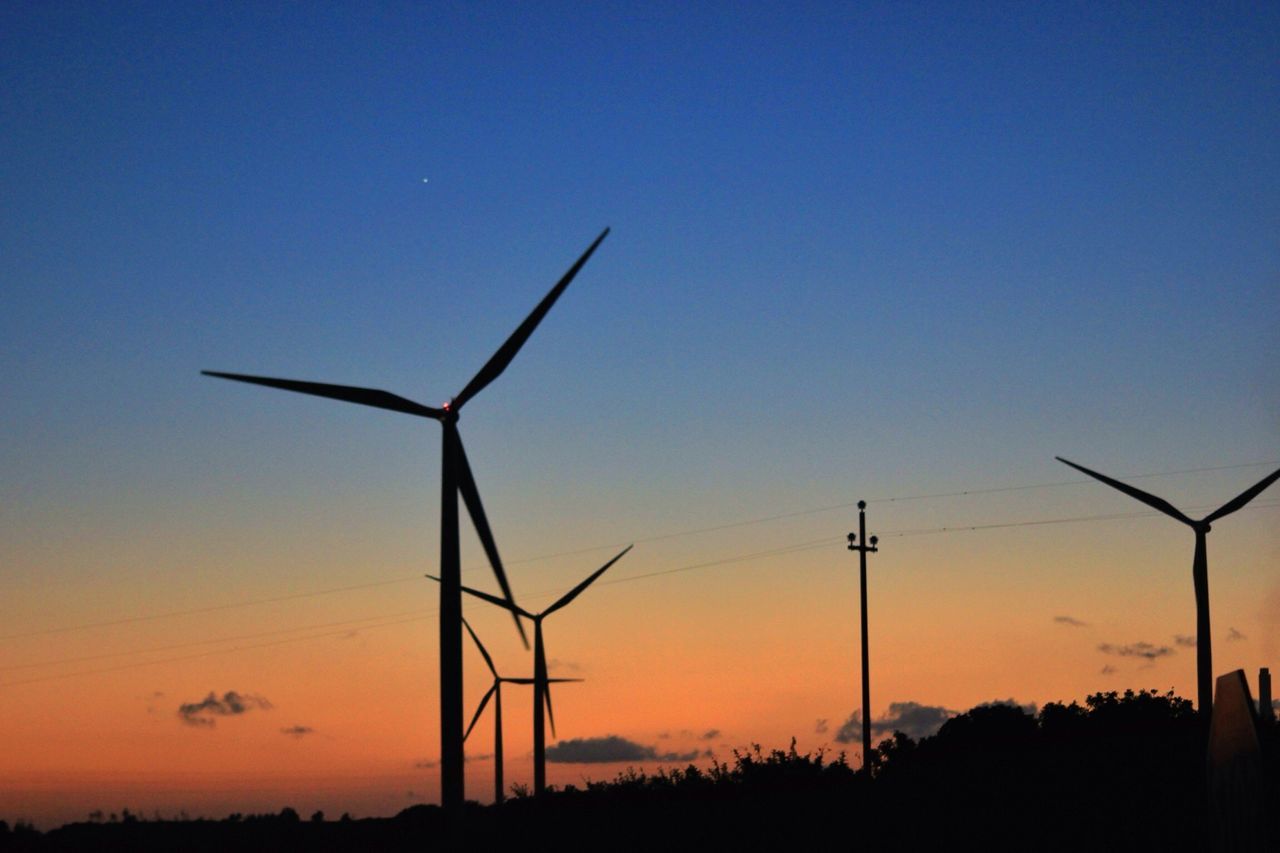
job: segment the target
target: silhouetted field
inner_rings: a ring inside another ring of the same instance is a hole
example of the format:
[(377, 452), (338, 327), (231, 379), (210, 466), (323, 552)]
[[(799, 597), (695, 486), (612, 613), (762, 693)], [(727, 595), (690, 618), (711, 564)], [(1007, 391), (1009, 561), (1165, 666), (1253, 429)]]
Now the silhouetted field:
[[(824, 849), (899, 850), (961, 849), (1202, 851), (1208, 849), (1205, 726), (1186, 699), (1143, 691), (1094, 694), (1082, 705), (1049, 704), (1035, 715), (1009, 705), (979, 706), (948, 721), (935, 735), (916, 741), (899, 732), (878, 746), (871, 780), (851, 769), (841, 755), (751, 748), (705, 770), (693, 766), (649, 775), (632, 769), (610, 781), (552, 790), (542, 800), (518, 796), (499, 807), (470, 805), (459, 835), (453, 841), (437, 806), (415, 806), (386, 819), (303, 820), (293, 811), (221, 820), (88, 822), (71, 824), (44, 834), (5, 827), (0, 836), (0, 850), (151, 851), (411, 850), (490, 849), (509, 844), (540, 849)], [(1280, 745), (1274, 723), (1262, 730), (1271, 787), (1266, 793), (1271, 815), (1280, 815)]]

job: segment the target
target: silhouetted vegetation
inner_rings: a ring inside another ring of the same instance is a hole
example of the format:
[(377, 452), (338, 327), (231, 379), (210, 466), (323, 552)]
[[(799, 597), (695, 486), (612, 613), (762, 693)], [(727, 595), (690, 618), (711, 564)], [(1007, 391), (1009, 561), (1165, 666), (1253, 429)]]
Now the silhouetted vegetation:
[[(982, 705), (951, 719), (934, 735), (917, 741), (898, 731), (875, 749), (871, 779), (849, 766), (843, 753), (832, 757), (825, 751), (764, 750), (758, 745), (732, 753), (732, 761), (649, 772), (631, 768), (610, 780), (552, 789), (540, 800), (515, 786), (515, 797), (501, 806), (469, 805), (461, 835), (471, 845), (530, 844), (539, 849), (737, 848), (742, 847), (901, 850), (948, 848), (1067, 850), (1206, 850), (1205, 726), (1188, 701), (1166, 692), (1095, 693), (1081, 704), (1048, 704), (1036, 715), (1013, 705)], [(409, 807), (394, 818), (327, 821), (319, 811), (303, 822), (291, 807), (271, 815), (233, 815), (225, 820), (144, 820), (122, 809), (122, 819), (71, 824), (42, 835), (20, 824), (12, 830), (0, 822), (0, 848), (7, 850), (404, 850), (449, 849), (448, 833), (438, 806)], [(1272, 788), (1267, 792), (1272, 814), (1280, 814), (1280, 741), (1274, 723), (1262, 729)]]

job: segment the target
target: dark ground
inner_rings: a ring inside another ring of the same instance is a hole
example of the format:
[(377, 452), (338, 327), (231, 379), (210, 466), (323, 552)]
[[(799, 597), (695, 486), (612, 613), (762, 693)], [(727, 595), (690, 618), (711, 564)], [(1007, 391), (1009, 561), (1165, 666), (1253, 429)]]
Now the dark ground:
[[(694, 767), (651, 775), (628, 772), (611, 781), (555, 790), (542, 799), (514, 798), (500, 807), (471, 805), (459, 833), (452, 837), (437, 806), (415, 806), (390, 819), (303, 820), (293, 811), (223, 820), (90, 822), (71, 824), (44, 834), (3, 826), (0, 851), (275, 851), (308, 850), (412, 851), (493, 848), (514, 844), (530, 849), (844, 849), (908, 851), (961, 847), (989, 850), (1205, 851), (1209, 847), (1204, 724), (1187, 701), (1168, 694), (1131, 693), (1091, 695), (1085, 706), (1050, 704), (1034, 716), (1009, 705), (980, 706), (947, 722), (937, 734), (917, 742), (899, 733), (881, 743), (872, 780), (855, 773), (841, 756), (755, 748), (704, 771)], [(1275, 724), (1263, 728), (1270, 783), (1265, 814), (1280, 815), (1280, 751)]]

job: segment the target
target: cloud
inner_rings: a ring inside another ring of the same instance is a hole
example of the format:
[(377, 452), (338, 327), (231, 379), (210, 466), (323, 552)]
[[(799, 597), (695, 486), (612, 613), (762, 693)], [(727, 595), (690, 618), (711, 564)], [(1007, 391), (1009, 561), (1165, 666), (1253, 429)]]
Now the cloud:
[(1105, 675), (1109, 675), (1113, 674), (1117, 672), (1116, 668), (1107, 663), (1102, 669), (1099, 674)]
[[(940, 706), (926, 706), (912, 701), (891, 703), (887, 714), (871, 722), (872, 735), (901, 731), (910, 736), (917, 739), (934, 734), (948, 719), (960, 712)], [(840, 727), (835, 736), (836, 741), (842, 743), (853, 743), (862, 740), (862, 724), (860, 711), (855, 711)]]
[(1194, 647), (1197, 643), (1195, 635), (1182, 635), (1174, 635), (1174, 641), (1176, 645), (1186, 647)]
[(573, 672), (582, 672), (583, 668), (579, 663), (572, 661), (568, 661), (554, 658), (547, 662), (547, 667), (549, 671), (560, 670), (565, 670)]
[(980, 703), (979, 707), (987, 707), (999, 705), (1020, 708), (1026, 713), (1032, 716), (1036, 715), (1038, 711), (1038, 707), (1036, 703), (1032, 702), (1026, 703), (1020, 703), (1011, 697), (1006, 699), (998, 699), (987, 702)]
[(1056, 615), (1053, 621), (1056, 623), (1072, 627), (1085, 627), (1089, 624), (1068, 615)]
[(1114, 655), (1122, 657), (1138, 657), (1152, 662), (1161, 657), (1173, 655), (1174, 651), (1171, 647), (1165, 646), (1157, 647), (1145, 641), (1119, 646), (1108, 643), (1099, 644), (1098, 649), (1105, 654)]
[(280, 729), (281, 733), (287, 735), (297, 738), (301, 738), (309, 734), (313, 734), (315, 730), (311, 727), (300, 725), (294, 725), (294, 726)]
[(616, 735), (608, 735), (603, 737), (574, 739), (562, 741), (548, 748), (546, 752), (547, 760), (553, 763), (582, 764), (651, 761), (662, 762), (686, 762), (711, 756), (710, 750), (695, 749), (685, 752), (660, 752), (653, 746), (641, 744)]
[(1247, 639), (1248, 637), (1233, 627), (1231, 627), (1226, 641), (1238, 641)]
[(814, 733), (819, 734), (824, 734), (828, 732), (828, 718), (821, 718), (816, 720)]
[(603, 763), (627, 761), (656, 760), (657, 753), (654, 747), (642, 745), (615, 735), (609, 735), (604, 737), (573, 739), (560, 742), (548, 748), (546, 752), (547, 761), (555, 763)]
[(242, 694), (235, 691), (226, 691), (220, 699), (215, 692), (210, 692), (206, 698), (199, 702), (182, 703), (177, 712), (180, 718), (189, 725), (211, 727), (215, 725), (215, 716), (237, 716), (255, 708), (270, 709), (273, 705), (264, 697), (252, 694)]
[(721, 733), (719, 729), (712, 728), (703, 733), (700, 737), (701, 740), (712, 740), (720, 736)]
[(146, 712), (151, 715), (155, 715), (158, 710), (157, 705), (157, 701), (165, 697), (165, 693), (161, 691), (154, 691), (149, 694), (141, 698), (146, 704)]
[[(413, 768), (421, 770), (432, 770), (440, 767), (440, 760), (423, 759), (413, 763)], [(464, 761), (469, 763), (489, 760), (494, 757), (490, 752), (486, 754), (470, 755), (464, 755)]]

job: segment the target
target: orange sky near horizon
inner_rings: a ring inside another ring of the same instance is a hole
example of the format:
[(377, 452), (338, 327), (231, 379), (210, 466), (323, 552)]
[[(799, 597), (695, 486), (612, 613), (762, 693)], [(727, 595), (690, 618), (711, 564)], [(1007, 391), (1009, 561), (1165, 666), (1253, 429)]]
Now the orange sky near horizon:
[[(101, 810), (220, 815), (292, 806), (302, 812), (385, 814), (438, 796), (434, 585), (407, 580), (361, 590), (10, 641), (3, 658), (9, 701), (0, 706), (0, 729), (17, 734), (0, 760), (0, 808), (48, 827)], [(846, 750), (856, 764), (860, 744), (837, 744), (834, 733), (857, 705), (857, 558), (841, 545), (846, 510), (642, 544), (545, 627), (553, 675), (586, 678), (553, 693), (560, 740), (618, 735), (664, 754), (711, 753), (722, 762), (753, 742), (769, 748)], [(1102, 689), (1149, 688), (1193, 695), (1194, 653), (1173, 641), (1193, 625), (1189, 535), (1161, 517), (911, 535), (939, 511), (883, 502), (869, 507), (870, 531), (887, 530), (870, 562), (873, 715), (882, 718), (892, 702), (912, 702), (959, 711), (985, 701), (1011, 699), (1022, 704), (1077, 700)], [(1259, 507), (1219, 523), (1209, 539), (1216, 671), (1243, 667), (1255, 683), (1257, 667), (1276, 661), (1279, 589), (1274, 570), (1280, 549), (1265, 494)], [(511, 565), (517, 598), (535, 608), (609, 556), (603, 551)], [(509, 685), (503, 693), (508, 785), (531, 782), (530, 691)], [(531, 668), (506, 615), (480, 602), (468, 602), (465, 611), (506, 675)], [(271, 703), (201, 727), (182, 722), (176, 706), (231, 688)], [(468, 742), (468, 796), (486, 802), (492, 798), (492, 705)], [(608, 778), (629, 764), (655, 771), (661, 760), (604, 764), (549, 764), (553, 785)], [(830, 547), (731, 562), (626, 582), (627, 578), (821, 538), (835, 527)], [(264, 643), (276, 645), (26, 684), (21, 680)], [(1149, 662), (1100, 654), (1100, 643), (1168, 645), (1175, 653)], [(263, 623), (321, 627), (381, 614), (396, 623), (278, 630), (258, 639), (213, 643), (219, 637), (252, 635)], [(467, 719), (489, 684), (483, 661), (467, 647)], [(987, 498), (988, 510), (949, 508), (954, 517), (1016, 518), (1016, 502)], [(162, 647), (178, 627), (190, 641), (211, 644), (112, 658), (113, 652)], [(1093, 493), (1095, 511), (1126, 511), (1125, 499)], [(493, 586), (469, 554), (465, 583)], [(1023, 496), (1023, 517), (1070, 514), (1038, 510)], [(18, 663), (97, 658), (22, 670)], [(1070, 511), (1080, 499), (1056, 495), (1049, 502)], [(1249, 469), (1214, 475), (1224, 482), (1255, 474)], [(1088, 623), (1075, 627), (1054, 621), (1060, 615)], [(157, 611), (138, 599), (130, 613)], [(1169, 479), (1204, 482), (1205, 474)], [(1047, 491), (1079, 493), (1087, 485)]]

